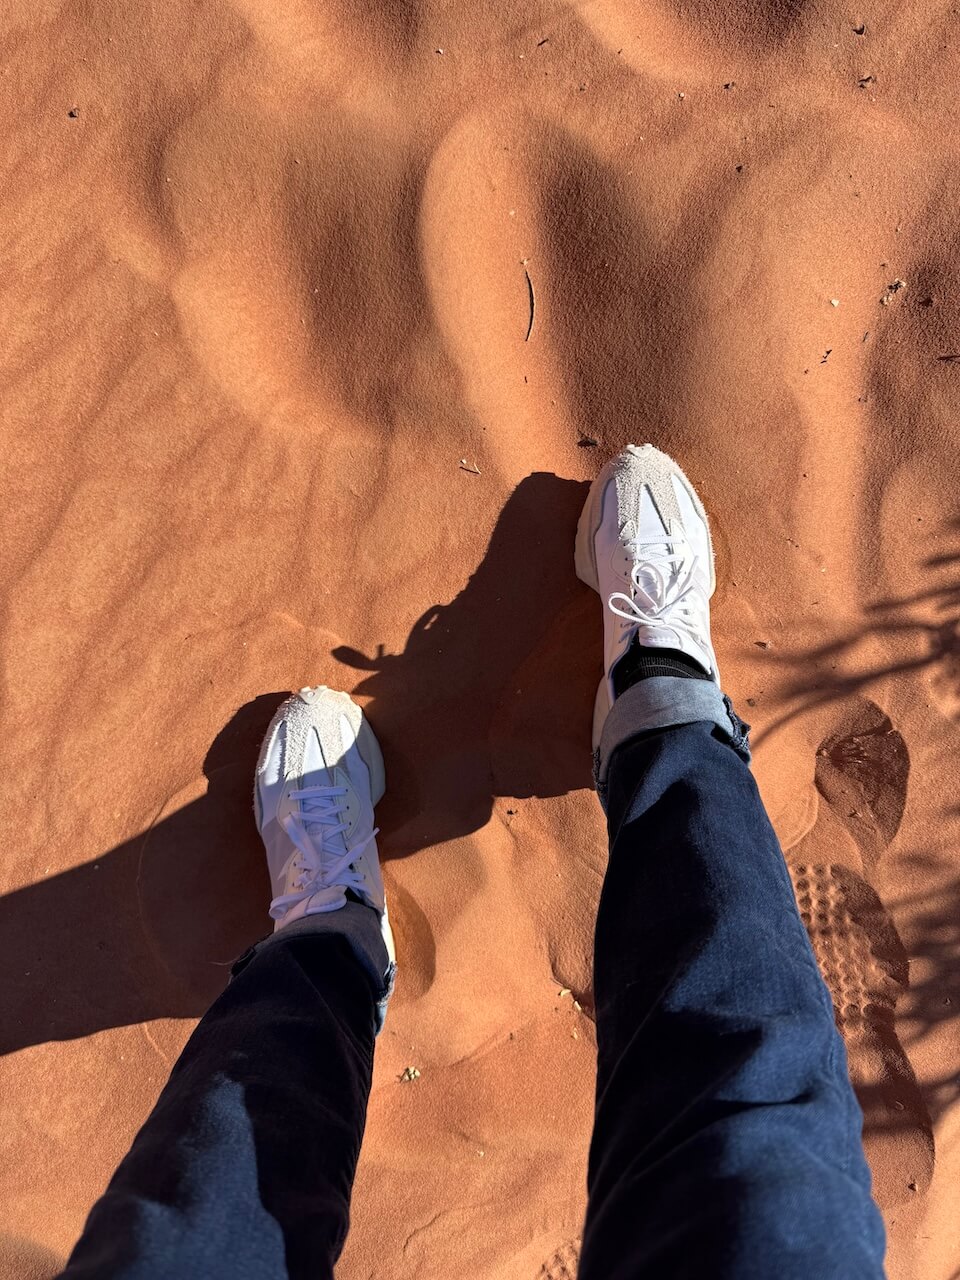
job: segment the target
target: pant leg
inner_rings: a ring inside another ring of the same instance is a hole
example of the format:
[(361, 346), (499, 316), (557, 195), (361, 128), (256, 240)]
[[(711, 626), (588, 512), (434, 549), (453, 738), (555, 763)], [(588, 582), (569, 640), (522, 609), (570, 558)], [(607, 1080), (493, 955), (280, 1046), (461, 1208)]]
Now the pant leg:
[(770, 1280), (875, 1280), (883, 1276), (884, 1233), (862, 1148), (860, 1111), (849, 1082), (844, 1046), (836, 1029), (831, 1002), (798, 912), (789, 875), (748, 766), (720, 727), (717, 719), (653, 729), (620, 743), (603, 763), (611, 853), (598, 914), (595, 955), (598, 1081), (580, 1280), (703, 1280)]
[[(378, 1004), (385, 994), (347, 936), (329, 930), (330, 916), (311, 917), (274, 935), (237, 962), (232, 981), (194, 1030), (153, 1111), (90, 1217), (63, 1274), (63, 1280), (270, 1280), (331, 1277), (347, 1233), (350, 1195), (364, 1126), (371, 1077)], [(370, 908), (355, 906), (373, 920), (369, 942), (375, 948), (380, 929)], [(310, 931), (313, 919), (328, 927)]]

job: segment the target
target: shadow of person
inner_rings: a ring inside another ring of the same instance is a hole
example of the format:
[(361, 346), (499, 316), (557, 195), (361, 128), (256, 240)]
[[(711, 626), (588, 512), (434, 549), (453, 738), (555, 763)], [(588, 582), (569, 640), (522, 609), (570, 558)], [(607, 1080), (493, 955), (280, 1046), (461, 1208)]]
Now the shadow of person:
[(332, 653), (341, 662), (368, 674), (353, 691), (372, 700), (366, 709), (385, 753), (388, 792), (377, 813), (384, 857), (397, 857), (475, 831), (488, 821), (495, 797), (550, 797), (591, 785), (590, 728), (593, 702), (601, 661), (596, 596), (574, 577), (573, 538), (588, 485), (536, 472), (519, 483), (503, 509), (483, 559), (461, 592), (448, 604), (431, 606), (413, 625), (402, 653), (366, 655), (343, 645)]
[[(404, 653), (370, 659), (343, 648), (334, 655), (370, 673), (355, 692), (373, 697), (368, 712), (387, 759), (387, 798), (377, 811), (383, 857), (397, 856), (475, 830), (489, 818), (495, 796), (553, 796), (590, 784), (590, 715), (600, 658), (595, 596), (573, 577), (572, 541), (586, 486), (537, 473), (522, 481), (506, 504), (481, 564), (453, 602), (432, 608), (413, 626)], [(0, 1053), (159, 1018), (200, 1016), (225, 985), (232, 960), (269, 929), (270, 888), (261, 841), (252, 817), (252, 784), (261, 739), (285, 691), (262, 695), (239, 709), (209, 747), (198, 786), (173, 798), (148, 830), (90, 862), (0, 897)]]
[(199, 1016), (224, 986), (232, 959), (269, 929), (266, 907), (270, 894), (262, 847), (252, 816), (252, 778), (262, 736), (284, 693), (261, 695), (238, 710), (211, 745), (204, 762), (205, 792), (189, 800), (177, 796), (150, 829), (92, 861), (0, 897), (0, 1054), (53, 1039), (70, 1039), (113, 1027), (165, 1017)]

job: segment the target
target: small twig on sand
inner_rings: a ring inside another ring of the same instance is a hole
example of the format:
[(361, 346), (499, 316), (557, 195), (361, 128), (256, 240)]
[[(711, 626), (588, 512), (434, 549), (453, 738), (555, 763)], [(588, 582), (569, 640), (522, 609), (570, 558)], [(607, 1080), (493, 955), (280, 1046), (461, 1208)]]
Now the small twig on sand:
[(471, 474), (480, 475), (481, 473), (479, 469), (476, 465), (468, 465), (466, 458), (461, 458), (459, 464), (459, 468), (466, 471)]
[(528, 329), (526, 334), (525, 341), (529, 341), (533, 329), (535, 309), (535, 300), (532, 282), (529, 272), (525, 269), (525, 276), (528, 287), (529, 303), (529, 320)]
[(938, 361), (949, 363), (960, 363), (960, 353), (956, 353), (954, 354), (946, 354), (937, 357)]

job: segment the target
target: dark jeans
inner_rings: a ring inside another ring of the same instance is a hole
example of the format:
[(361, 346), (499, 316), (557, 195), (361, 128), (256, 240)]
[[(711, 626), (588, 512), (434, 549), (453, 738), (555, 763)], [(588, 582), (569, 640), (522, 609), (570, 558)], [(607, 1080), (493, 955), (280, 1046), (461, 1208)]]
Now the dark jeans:
[[(605, 777), (611, 855), (597, 920), (595, 978), (599, 1054), (596, 1120), (588, 1174), (589, 1196), (580, 1280), (755, 1277), (759, 1280), (873, 1280), (883, 1276), (884, 1235), (861, 1146), (861, 1123), (830, 1001), (797, 910), (786, 867), (748, 767), (714, 723), (698, 722), (637, 735), (615, 750)], [(195, 1031), (151, 1115), (91, 1216), (63, 1276), (155, 1280), (272, 1280), (276, 1277), (329, 1277), (346, 1235), (350, 1190), (363, 1131), (374, 1044), (377, 983), (338, 934), (300, 932), (262, 947), (242, 966)], [(384, 1259), (384, 1275), (402, 1275), (402, 1264)]]

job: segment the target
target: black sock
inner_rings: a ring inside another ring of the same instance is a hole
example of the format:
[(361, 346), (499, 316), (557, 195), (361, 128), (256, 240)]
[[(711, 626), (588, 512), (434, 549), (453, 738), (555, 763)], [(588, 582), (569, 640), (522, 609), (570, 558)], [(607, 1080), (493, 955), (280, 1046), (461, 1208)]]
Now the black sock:
[(653, 676), (669, 676), (712, 681), (713, 676), (691, 657), (676, 649), (645, 647), (639, 645), (639, 636), (635, 636), (628, 649), (616, 664), (612, 672), (615, 696), (618, 697), (639, 680)]

